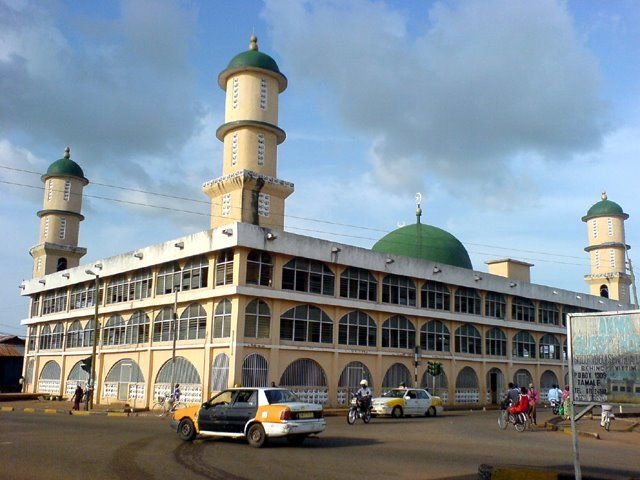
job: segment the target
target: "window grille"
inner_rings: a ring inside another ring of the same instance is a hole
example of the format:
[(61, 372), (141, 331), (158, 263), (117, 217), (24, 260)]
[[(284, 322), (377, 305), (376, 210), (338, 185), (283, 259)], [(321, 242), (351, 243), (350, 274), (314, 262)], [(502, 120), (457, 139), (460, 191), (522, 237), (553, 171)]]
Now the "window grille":
[(207, 319), (205, 309), (199, 304), (195, 303), (190, 305), (183, 312), (178, 322), (178, 340), (185, 340), (204, 339), (206, 335), (206, 325)]
[(181, 271), (179, 265), (173, 262), (162, 266), (161, 267), (157, 275), (156, 290), (156, 295), (162, 295), (171, 293), (178, 289), (179, 292), (181, 285)]
[(52, 199), (53, 193), (53, 181), (51, 178), (47, 183), (47, 201), (49, 201), (49, 203)]
[(164, 307), (157, 315), (154, 321), (153, 336), (153, 341), (168, 341), (173, 340), (173, 330), (174, 326), (173, 311), (173, 307)]
[(447, 377), (444, 371), (438, 375), (433, 377), (426, 369), (422, 377), (421, 387), (428, 389), (431, 394), (438, 396), (442, 399), (444, 403), (448, 403), (448, 382)]
[(321, 366), (316, 361), (306, 358), (302, 358), (294, 361), (286, 368), (279, 382), (279, 386), (296, 387), (327, 387), (327, 381), (325, 373)]
[(207, 287), (208, 277), (209, 262), (206, 257), (202, 256), (189, 260), (186, 264), (181, 274), (182, 279), (181, 284), (181, 290), (184, 291), (203, 288)]
[(464, 367), (459, 373), (456, 379), (455, 394), (455, 403), (479, 403), (479, 393), (478, 378), (474, 370), (470, 367)]
[(598, 236), (598, 232), (597, 219), (594, 219), (591, 221), (592, 225), (592, 234), (593, 238), (597, 238)]
[(126, 339), (125, 333), (126, 331), (126, 325), (122, 317), (118, 315), (112, 315), (107, 321), (103, 329), (103, 345), (121, 345), (125, 343)]
[(65, 239), (66, 233), (66, 218), (64, 217), (60, 217), (59, 222), (59, 229), (58, 238), (62, 240)]
[(401, 305), (416, 306), (416, 289), (415, 284), (412, 279), (406, 277), (389, 274), (383, 279), (382, 286), (382, 302), (385, 303)]
[(80, 321), (77, 320), (72, 322), (68, 329), (65, 341), (65, 345), (67, 349), (81, 347), (82, 345), (83, 330)]
[(448, 329), (444, 324), (444, 323), (438, 320), (432, 320), (421, 327), (420, 336), (420, 345), (425, 350), (431, 351), (450, 352), (450, 333)]
[(131, 345), (136, 344), (147, 343), (149, 339), (150, 324), (150, 320), (147, 314), (142, 311), (137, 311), (132, 314), (127, 324), (125, 343)]
[(50, 218), (48, 215), (46, 218), (45, 216), (44, 231), (44, 236), (43, 234), (44, 240), (46, 240), (48, 239), (49, 229)]
[(65, 201), (69, 201), (71, 192), (71, 181), (67, 179), (66, 179), (64, 183), (64, 190), (63, 197)]
[(245, 387), (266, 387), (268, 384), (268, 362), (263, 356), (257, 353), (250, 353), (244, 360), (242, 366), (242, 385)]
[(270, 217), (270, 195), (262, 192), (258, 194), (258, 215), (264, 217)]
[(221, 251), (220, 251), (217, 257), (215, 274), (215, 282), (216, 286), (231, 284), (233, 283), (233, 275), (234, 253), (232, 249), (226, 249)]
[(35, 360), (33, 359), (29, 359), (27, 366), (25, 377), (25, 383), (28, 384), (32, 384), (34, 379), (34, 372)]
[(338, 386), (338, 405), (346, 405), (350, 400), (350, 394), (355, 392), (359, 389), (361, 380), (366, 379), (373, 391), (373, 380), (370, 372), (368, 368), (364, 363), (357, 361), (353, 361), (345, 366), (340, 376)]
[(515, 385), (522, 387), (523, 386), (528, 387), (533, 381), (532, 375), (530, 374), (528, 370), (524, 369), (520, 369), (515, 372), (513, 380)]
[(292, 290), (310, 293), (333, 296), (335, 291), (335, 277), (332, 271), (323, 263), (318, 261), (301, 258), (295, 258), (284, 265), (282, 275), (282, 288), (286, 290)]
[(477, 328), (469, 324), (464, 324), (457, 329), (455, 333), (455, 351), (459, 353), (463, 353), (481, 355), (482, 353), (481, 347), (482, 343), (482, 338)]
[(399, 315), (395, 315), (385, 321), (382, 327), (382, 347), (391, 348), (413, 349), (415, 346), (415, 341), (416, 333), (414, 325), (406, 317)]
[(221, 215), (225, 217), (230, 216), (231, 212), (232, 204), (231, 194), (227, 193), (227, 194), (222, 195), (221, 206)]
[(531, 334), (525, 331), (521, 331), (513, 337), (513, 351), (512, 353), (513, 357), (524, 358), (536, 358), (536, 343), (534, 339)]
[(340, 297), (372, 301), (376, 301), (377, 297), (377, 282), (371, 273), (366, 270), (354, 267), (349, 267), (341, 274), (340, 281)]
[(126, 302), (147, 298), (151, 296), (153, 278), (151, 272), (147, 269), (135, 272), (130, 280), (124, 276), (115, 277), (109, 281), (107, 289), (107, 304)]
[(48, 361), (45, 365), (41, 372), (38, 384), (38, 392), (43, 393), (56, 394), (60, 394), (61, 373), (61, 369), (58, 363), (54, 361)]
[(229, 367), (229, 356), (223, 352), (215, 356), (212, 371), (212, 377), (211, 381), (212, 387), (212, 391), (220, 391), (225, 389), (228, 387)]
[(28, 340), (27, 349), (29, 352), (33, 352), (36, 348), (37, 332), (37, 328), (33, 326), (30, 326), (28, 332)]
[(600, 251), (598, 250), (597, 249), (594, 253), (594, 258), (595, 268), (598, 269), (600, 268)]
[(329, 343), (333, 343), (333, 323), (328, 315), (318, 307), (311, 305), (300, 305), (289, 310), (282, 315), (280, 321), (280, 339), (290, 341)]
[[(200, 376), (195, 366), (187, 359), (181, 356), (175, 356), (175, 376), (173, 376), (175, 383), (182, 385), (183, 384), (200, 384), (201, 380)], [(156, 383), (164, 383), (169, 384), (171, 383), (173, 368), (173, 360), (169, 359), (163, 364), (158, 373), (156, 379)]]
[(36, 317), (40, 315), (40, 294), (31, 296), (31, 312), (30, 317)]
[(610, 263), (610, 268), (615, 268), (616, 266), (615, 250), (614, 249), (610, 249), (609, 251)]
[(239, 105), (239, 95), (240, 91), (239, 86), (240, 82), (239, 77), (234, 77), (232, 81), (232, 109), (234, 110), (238, 109)]
[(612, 236), (614, 235), (613, 220), (612, 218), (607, 218), (608, 234), (608, 236)]
[(245, 310), (245, 323), (244, 336), (254, 338), (270, 338), (270, 329), (271, 313), (267, 303), (260, 299), (253, 299), (247, 306)]
[(395, 363), (386, 372), (382, 382), (382, 391), (384, 392), (397, 387), (402, 384), (408, 386), (413, 384), (413, 380), (411, 374), (406, 366), (399, 363)]
[(272, 261), (271, 256), (268, 252), (253, 250), (248, 254), (247, 262), (246, 283), (252, 285), (271, 286), (272, 278)]
[(257, 136), (257, 164), (261, 166), (265, 165), (264, 164), (265, 156), (265, 138), (264, 134), (260, 133)]
[(227, 299), (224, 299), (217, 304), (213, 318), (213, 330), (212, 334), (213, 338), (225, 338), (230, 337), (232, 306), (231, 301)]
[(372, 318), (364, 312), (360, 311), (353, 311), (343, 316), (339, 324), (339, 328), (338, 343), (344, 345), (353, 345), (375, 347), (377, 344), (377, 330), (376, 325)]
[(239, 144), (238, 146), (239, 141), (238, 134), (237, 132), (233, 133), (231, 143), (231, 163), (233, 166), (237, 165), (238, 155), (238, 150)]
[(265, 78), (261, 78), (260, 81), (260, 98), (259, 103), (260, 109), (265, 110), (267, 109), (268, 92), (267, 87), (267, 82)]
[(66, 311), (67, 299), (67, 293), (66, 289), (59, 289), (51, 291), (45, 293), (42, 303), (42, 315), (45, 315), (59, 312)]

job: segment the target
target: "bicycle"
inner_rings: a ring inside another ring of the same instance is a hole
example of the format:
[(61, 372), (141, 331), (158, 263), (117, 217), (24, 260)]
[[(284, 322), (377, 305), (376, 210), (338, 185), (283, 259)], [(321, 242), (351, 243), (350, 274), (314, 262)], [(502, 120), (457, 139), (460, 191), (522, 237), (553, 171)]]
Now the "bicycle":
[(185, 403), (179, 401), (174, 401), (172, 395), (164, 395), (158, 397), (157, 400), (152, 407), (152, 410), (156, 412), (160, 411), (159, 416), (164, 416), (175, 411), (175, 410), (186, 407)]
[(529, 417), (526, 412), (521, 412), (517, 414), (513, 414), (508, 411), (508, 407), (504, 402), (501, 407), (498, 418), (498, 425), (501, 430), (505, 430), (509, 424), (513, 425), (514, 429), (519, 432), (523, 432), (525, 430), (530, 427)]

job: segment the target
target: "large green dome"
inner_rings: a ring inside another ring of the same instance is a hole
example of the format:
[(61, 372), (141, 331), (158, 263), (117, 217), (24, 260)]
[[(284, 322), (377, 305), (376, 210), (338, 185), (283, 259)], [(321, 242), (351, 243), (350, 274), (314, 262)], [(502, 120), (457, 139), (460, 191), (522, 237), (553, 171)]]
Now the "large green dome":
[(466, 249), (460, 241), (448, 232), (434, 226), (417, 223), (396, 229), (382, 238), (372, 247), (373, 251), (399, 255), (465, 268), (472, 269), (472, 264)]
[(47, 170), (46, 174), (43, 175), (43, 179), (53, 176), (70, 176), (79, 178), (86, 182), (88, 182), (81, 167), (74, 161), (70, 159), (70, 149), (67, 147), (63, 158), (52, 163)]
[(269, 71), (278, 81), (280, 93), (287, 87), (287, 79), (280, 71), (276, 62), (272, 57), (258, 50), (257, 36), (251, 35), (249, 50), (240, 53), (233, 57), (224, 71), (219, 74), (218, 82), (222, 89), (226, 89), (226, 82), (230, 75), (239, 71), (256, 69)]
[(588, 211), (586, 216), (582, 217), (582, 221), (587, 221), (592, 218), (604, 216), (620, 216), (626, 219), (629, 217), (628, 214), (624, 213), (622, 207), (618, 204), (612, 201), (608, 200), (606, 193), (607, 192), (603, 192), (602, 197), (601, 195), (602, 200), (593, 205)]

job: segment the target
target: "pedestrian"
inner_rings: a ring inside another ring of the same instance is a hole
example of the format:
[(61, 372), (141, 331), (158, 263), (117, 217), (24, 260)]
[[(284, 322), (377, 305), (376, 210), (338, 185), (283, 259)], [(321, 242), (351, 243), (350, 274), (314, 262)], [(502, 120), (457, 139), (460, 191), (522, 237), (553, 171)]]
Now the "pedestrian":
[(18, 380), (19, 386), (19, 392), (22, 393), (24, 389), (24, 376), (20, 376)]
[(73, 410), (80, 410), (80, 404), (82, 400), (84, 392), (80, 384), (77, 384), (77, 386), (71, 400), (73, 401)]
[(93, 383), (91, 379), (89, 379), (86, 388), (84, 392), (84, 410), (87, 411), (89, 410), (89, 406), (92, 400), (93, 388)]
[(530, 382), (528, 391), (529, 401), (529, 415), (531, 420), (534, 425), (537, 425), (537, 404), (539, 400), (539, 392), (535, 389), (533, 384)]
[(562, 397), (563, 413), (566, 419), (570, 418), (571, 414), (571, 400), (570, 389), (569, 385), (565, 385), (565, 387), (562, 393)]
[(271, 383), (271, 387), (274, 388), (278, 386), (276, 384), (275, 381), (272, 381)]

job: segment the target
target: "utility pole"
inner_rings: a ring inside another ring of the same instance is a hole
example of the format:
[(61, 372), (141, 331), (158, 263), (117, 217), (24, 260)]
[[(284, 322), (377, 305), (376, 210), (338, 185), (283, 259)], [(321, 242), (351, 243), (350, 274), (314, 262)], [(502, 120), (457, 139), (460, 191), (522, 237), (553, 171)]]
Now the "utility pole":
[(94, 405), (94, 396), (96, 388), (96, 359), (97, 347), (100, 337), (100, 329), (98, 313), (99, 305), (99, 275), (88, 268), (85, 273), (89, 275), (93, 275), (95, 278), (94, 307), (94, 336), (92, 348), (91, 363), (91, 371), (87, 389), (87, 394), (89, 397), (89, 402), (88, 406), (91, 411)]
[(175, 368), (176, 344), (177, 340), (177, 308), (178, 292), (178, 288), (174, 286), (174, 296), (173, 319), (172, 325), (173, 335), (172, 358), (171, 372), (171, 376), (170, 393), (173, 393), (175, 382), (176, 373)]

